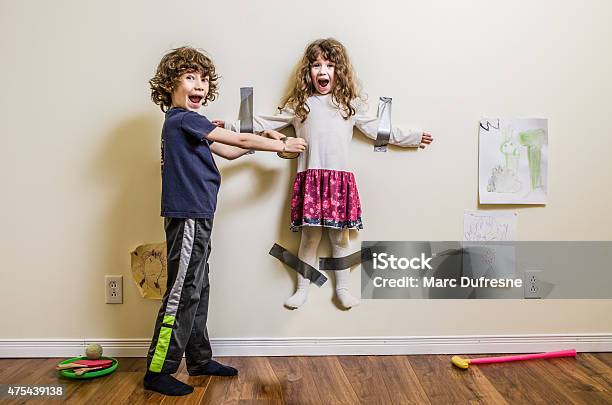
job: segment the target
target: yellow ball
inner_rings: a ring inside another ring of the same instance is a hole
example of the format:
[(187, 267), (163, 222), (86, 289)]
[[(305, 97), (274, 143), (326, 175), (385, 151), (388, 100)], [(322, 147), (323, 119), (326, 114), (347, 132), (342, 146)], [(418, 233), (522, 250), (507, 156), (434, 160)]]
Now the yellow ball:
[(99, 344), (90, 344), (88, 345), (87, 345), (85, 350), (85, 354), (88, 359), (95, 360), (99, 359), (102, 355), (103, 351), (102, 346)]

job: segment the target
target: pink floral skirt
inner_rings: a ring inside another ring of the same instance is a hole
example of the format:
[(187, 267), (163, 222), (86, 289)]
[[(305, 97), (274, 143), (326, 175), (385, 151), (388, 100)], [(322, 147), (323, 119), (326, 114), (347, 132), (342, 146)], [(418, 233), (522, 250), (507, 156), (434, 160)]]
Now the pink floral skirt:
[(341, 171), (318, 169), (311, 169), (297, 173), (293, 185), (291, 207), (291, 230), (296, 231), (303, 226), (320, 226), (340, 229), (344, 228), (353, 229), (362, 229), (361, 208), (360, 200), (355, 180), (353, 173)]

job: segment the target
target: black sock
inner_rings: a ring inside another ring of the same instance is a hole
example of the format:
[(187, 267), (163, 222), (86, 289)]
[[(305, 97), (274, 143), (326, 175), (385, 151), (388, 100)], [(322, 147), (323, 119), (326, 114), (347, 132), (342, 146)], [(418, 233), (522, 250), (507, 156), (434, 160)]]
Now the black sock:
[(206, 375), (227, 376), (234, 376), (238, 374), (238, 370), (232, 367), (223, 365), (213, 360), (209, 360), (208, 362), (203, 365), (197, 367), (190, 370), (188, 367), (188, 372), (190, 376)]
[(180, 396), (189, 394), (193, 392), (193, 387), (182, 382), (173, 377), (172, 375), (163, 373), (158, 373), (147, 371), (144, 377), (144, 389), (155, 391), (162, 394), (172, 396)]

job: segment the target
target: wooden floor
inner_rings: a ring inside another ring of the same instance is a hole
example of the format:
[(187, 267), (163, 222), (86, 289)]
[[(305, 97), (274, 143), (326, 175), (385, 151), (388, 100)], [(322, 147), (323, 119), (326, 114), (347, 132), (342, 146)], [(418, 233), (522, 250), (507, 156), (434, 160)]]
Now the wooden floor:
[[(465, 403), (522, 404), (612, 404), (612, 353), (580, 353), (576, 359), (566, 358), (473, 366), (466, 370), (453, 368), (448, 355), (388, 356), (267, 357), (232, 357), (218, 359), (239, 369), (239, 377), (189, 377), (183, 364), (178, 373), (178, 378), (194, 386), (194, 393), (185, 397), (167, 397), (142, 389), (142, 379), (145, 368), (145, 358), (119, 358), (120, 366), (112, 375), (91, 380), (73, 381), (58, 378), (54, 366), (61, 359), (0, 359), (0, 384), (35, 385), (60, 383), (66, 385), (67, 397), (63, 402), (74, 404), (169, 404), (173, 403), (214, 404), (457, 404)], [(58, 403), (58, 400), (38, 399), (35, 403)], [(24, 403), (24, 400), (5, 400), (1, 403)]]

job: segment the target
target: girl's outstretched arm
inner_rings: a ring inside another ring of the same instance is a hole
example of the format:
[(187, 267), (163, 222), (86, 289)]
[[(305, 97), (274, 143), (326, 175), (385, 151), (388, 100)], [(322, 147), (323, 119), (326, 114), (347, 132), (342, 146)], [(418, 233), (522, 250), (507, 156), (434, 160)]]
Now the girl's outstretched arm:
[[(253, 131), (256, 133), (260, 133), (267, 130), (275, 131), (279, 131), (293, 124), (295, 117), (295, 113), (290, 109), (286, 108), (281, 110), (278, 114), (270, 116), (262, 115), (255, 115), (253, 118)], [(230, 123), (226, 121), (225, 127), (234, 131), (238, 131), (240, 122), (241, 121), (237, 120)], [(269, 137), (273, 137), (275, 139), (280, 139), (279, 135), (273, 133), (268, 134), (264, 134)]]
[[(431, 143), (433, 139), (430, 134), (417, 130), (412, 129), (404, 130), (397, 127), (392, 127), (389, 143), (391, 144), (403, 147), (419, 147), (423, 148), (427, 145)], [(359, 103), (356, 107), (355, 126), (366, 136), (371, 139), (376, 139), (379, 125), (379, 117), (369, 115), (363, 103)]]

